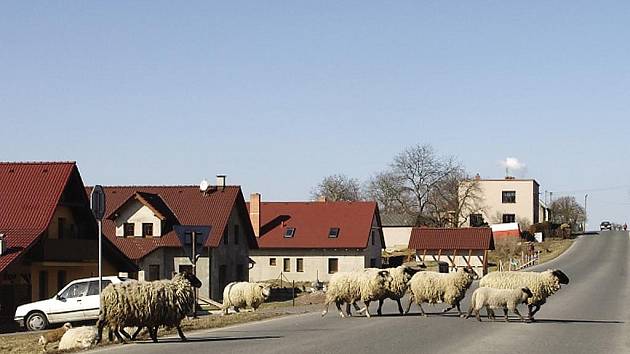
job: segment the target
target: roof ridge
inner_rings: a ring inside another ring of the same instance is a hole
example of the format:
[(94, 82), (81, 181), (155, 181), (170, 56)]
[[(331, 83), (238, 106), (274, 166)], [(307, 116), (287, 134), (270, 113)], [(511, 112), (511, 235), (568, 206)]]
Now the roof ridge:
[[(199, 189), (199, 185), (100, 185), (104, 188), (161, 188), (193, 188)], [(225, 188), (240, 188), (240, 185), (226, 185)], [(93, 185), (87, 185), (86, 188), (93, 188)], [(212, 187), (216, 187), (216, 185), (209, 185)]]
[(72, 164), (76, 164), (76, 161), (73, 161), (70, 160), (66, 161), (0, 161), (0, 165), (44, 165), (48, 164), (49, 165), (53, 164), (58, 165)]

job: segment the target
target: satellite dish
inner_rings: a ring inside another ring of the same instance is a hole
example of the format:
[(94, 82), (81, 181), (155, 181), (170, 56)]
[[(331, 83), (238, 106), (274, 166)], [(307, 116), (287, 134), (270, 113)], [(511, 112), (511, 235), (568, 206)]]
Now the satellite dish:
[(201, 181), (200, 186), (200, 191), (202, 192), (206, 192), (208, 190), (209, 186), (209, 185), (208, 181), (204, 179), (204, 180)]

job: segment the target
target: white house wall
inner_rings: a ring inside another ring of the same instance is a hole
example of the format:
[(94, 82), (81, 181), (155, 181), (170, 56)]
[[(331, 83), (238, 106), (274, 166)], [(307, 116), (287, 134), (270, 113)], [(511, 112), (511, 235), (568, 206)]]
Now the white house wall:
[(133, 200), (128, 203), (126, 207), (122, 210), (120, 215), (115, 219), (116, 232), (116, 236), (120, 237), (124, 237), (124, 223), (134, 223), (134, 236), (141, 237), (142, 233), (142, 223), (153, 223), (153, 237), (161, 237), (161, 220), (157, 217), (155, 215), (152, 210), (145, 205), (136, 200)]
[(383, 232), (385, 241), (385, 247), (390, 248), (398, 246), (402, 246), (407, 247), (409, 243), (410, 237), (412, 231), (412, 227), (384, 227), (382, 228)]

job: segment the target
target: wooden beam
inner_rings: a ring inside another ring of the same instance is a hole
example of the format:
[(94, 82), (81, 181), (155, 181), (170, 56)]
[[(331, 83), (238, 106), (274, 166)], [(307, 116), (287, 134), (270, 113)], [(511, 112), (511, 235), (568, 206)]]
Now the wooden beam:
[(456, 266), (455, 261), (457, 253), (457, 249), (454, 249), (453, 252), (453, 256), (452, 265), (455, 270), (456, 268)]
[(442, 249), (439, 249), (438, 253), (438, 257), (437, 261), (439, 262), (441, 257)]
[(487, 274), (488, 266), (488, 250), (484, 250), (483, 261), (483, 275), (485, 275)]

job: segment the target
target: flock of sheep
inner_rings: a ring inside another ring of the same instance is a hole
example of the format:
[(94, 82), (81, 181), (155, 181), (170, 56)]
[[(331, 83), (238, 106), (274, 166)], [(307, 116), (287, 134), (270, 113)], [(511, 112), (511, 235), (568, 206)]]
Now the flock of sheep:
[[(349, 306), (353, 305), (359, 312), (363, 312), (370, 318), (369, 306), (370, 302), (379, 300), (378, 314), (380, 315), (383, 301), (388, 298), (397, 301), (399, 312), (403, 314), (400, 299), (408, 292), (410, 301), (404, 314), (408, 313), (413, 303), (418, 305), (423, 316), (427, 316), (422, 307), (423, 303), (435, 304), (444, 303), (448, 305), (443, 312), (456, 308), (460, 316), (467, 318), (474, 312), (476, 317), (481, 322), (479, 311), (485, 307), (489, 318), (494, 319), (493, 309), (503, 309), (507, 322), (508, 310), (513, 311), (522, 321), (526, 321), (518, 311), (517, 306), (522, 303), (527, 304), (529, 321), (534, 321), (534, 315), (546, 301), (547, 297), (559, 290), (562, 284), (569, 284), (569, 279), (561, 270), (555, 269), (542, 272), (493, 272), (480, 279), (479, 288), (474, 291), (468, 314), (461, 313), (460, 302), (465, 296), (466, 292), (478, 275), (471, 268), (460, 268), (456, 272), (446, 273), (423, 271), (416, 267), (400, 266), (395, 268), (383, 269), (370, 268), (353, 272), (337, 273), (331, 277), (322, 314), (326, 314), (331, 303), (335, 303), (341, 317), (352, 314)], [(365, 307), (359, 308), (356, 303), (362, 301)], [(341, 308), (346, 304), (346, 314)]]
[[(370, 317), (369, 306), (371, 302), (379, 301), (377, 312), (380, 316), (384, 299), (391, 299), (397, 302), (399, 313), (404, 314), (400, 300), (409, 292), (409, 302), (405, 314), (409, 312), (413, 303), (418, 305), (423, 316), (427, 316), (422, 307), (423, 303), (443, 303), (448, 305), (443, 312), (456, 308), (460, 316), (467, 318), (474, 313), (477, 319), (481, 321), (479, 313), (482, 308), (486, 308), (488, 318), (494, 319), (493, 309), (503, 309), (507, 322), (508, 310), (514, 312), (521, 320), (526, 321), (517, 310), (518, 304), (527, 303), (530, 322), (548, 297), (560, 289), (561, 284), (568, 284), (569, 278), (561, 271), (556, 269), (543, 272), (493, 272), (483, 277), (472, 295), (470, 308), (467, 314), (462, 313), (460, 303), (474, 280), (479, 277), (471, 268), (462, 268), (452, 273), (441, 273), (430, 271), (423, 271), (421, 266), (400, 266), (395, 268), (381, 269), (370, 268), (352, 272), (335, 273), (328, 284), (322, 317), (326, 314), (331, 303), (335, 303), (341, 317), (351, 314), (351, 304), (358, 311)], [(109, 340), (113, 341), (114, 336), (121, 342), (134, 339), (142, 329), (146, 329), (153, 341), (157, 342), (158, 327), (176, 328), (181, 339), (187, 340), (181, 328), (181, 321), (192, 312), (194, 304), (194, 288), (201, 287), (201, 281), (194, 275), (185, 272), (175, 275), (173, 279), (149, 282), (131, 281), (110, 285), (104, 289), (101, 296), (102, 308), (96, 327), (69, 328), (69, 324), (39, 339), (42, 345), (61, 338), (60, 347), (64, 341), (64, 349), (84, 348), (101, 341), (104, 327), (109, 330)], [(223, 293), (223, 310), (226, 315), (230, 307), (237, 312), (242, 308), (250, 307), (255, 310), (269, 298), (271, 291), (270, 286), (263, 283), (233, 282), (226, 286)], [(131, 336), (125, 328), (135, 327), (136, 331)], [(342, 309), (341, 305), (346, 305), (346, 314)], [(362, 302), (364, 307), (360, 308), (357, 302)]]

